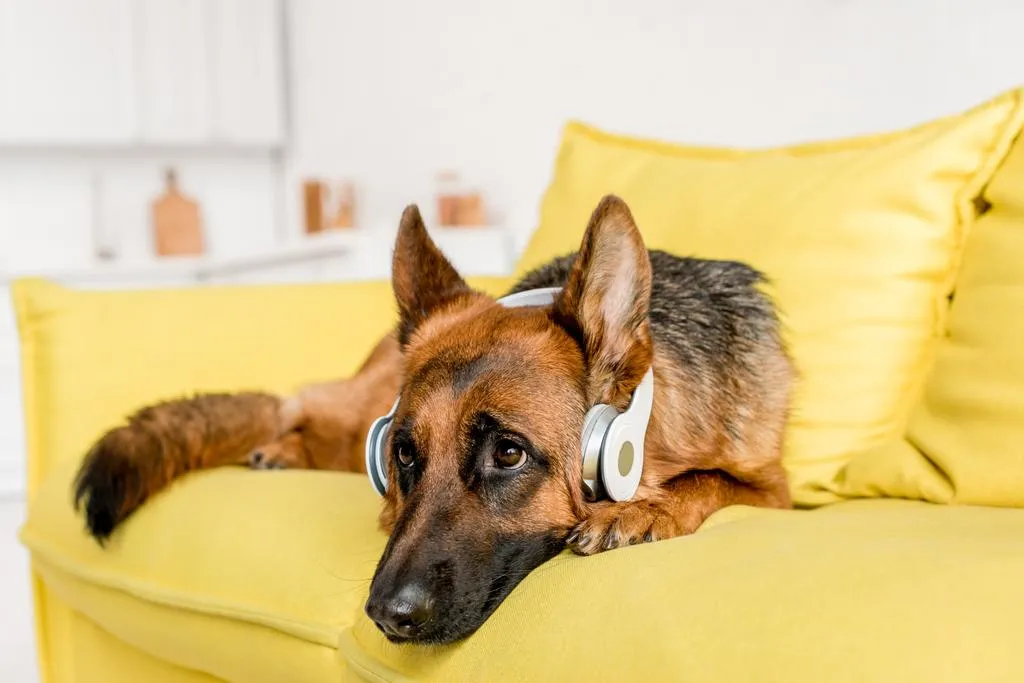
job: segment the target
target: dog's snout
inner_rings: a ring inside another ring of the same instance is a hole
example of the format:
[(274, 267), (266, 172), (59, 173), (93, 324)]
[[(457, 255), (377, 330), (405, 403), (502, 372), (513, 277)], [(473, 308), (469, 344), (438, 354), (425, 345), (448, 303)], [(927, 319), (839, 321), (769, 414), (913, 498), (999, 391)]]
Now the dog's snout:
[(382, 632), (395, 639), (406, 640), (413, 639), (420, 635), (433, 616), (434, 598), (420, 583), (406, 583), (391, 594), (371, 597), (366, 606), (366, 612)]

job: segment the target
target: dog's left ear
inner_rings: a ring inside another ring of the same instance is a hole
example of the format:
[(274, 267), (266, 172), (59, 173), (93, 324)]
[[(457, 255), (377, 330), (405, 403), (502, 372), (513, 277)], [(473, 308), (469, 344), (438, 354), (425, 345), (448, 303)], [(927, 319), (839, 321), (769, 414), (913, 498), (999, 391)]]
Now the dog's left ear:
[(456, 295), (470, 291), (469, 287), (429, 236), (417, 206), (412, 204), (403, 211), (394, 249), (392, 265), (392, 285), (399, 313), (398, 339), (402, 347), (406, 344), (414, 329), (439, 306)]
[(584, 351), (588, 375), (588, 401), (616, 404), (622, 408), (650, 365), (653, 353), (648, 320), (651, 288), (651, 267), (648, 253), (628, 207), (620, 198), (610, 195), (603, 198), (592, 214), (579, 251), (564, 288), (555, 303), (553, 313), (555, 320), (579, 341)]

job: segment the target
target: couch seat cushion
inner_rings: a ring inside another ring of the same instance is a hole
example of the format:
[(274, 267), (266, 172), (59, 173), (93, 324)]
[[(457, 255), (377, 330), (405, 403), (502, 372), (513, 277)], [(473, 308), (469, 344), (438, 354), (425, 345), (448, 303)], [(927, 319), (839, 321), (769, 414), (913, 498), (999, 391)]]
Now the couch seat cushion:
[(383, 639), (361, 609), (384, 538), (374, 527), (378, 501), (363, 477), (339, 473), (224, 470), (190, 475), (142, 508), (104, 550), (87, 538), (68, 504), (67, 486), (71, 471), (62, 465), (42, 484), (22, 534), (41, 578), (55, 594), (100, 627), (143, 652), (184, 667), (238, 682), (371, 680), (420, 681), (659, 680), (816, 682), (973, 680), (1024, 681), (1016, 612), (1006, 606), (1024, 603), (1024, 511), (882, 500), (845, 502), (811, 511), (771, 511), (737, 507), (719, 511), (693, 536), (581, 558), (565, 553), (529, 575), (476, 634), (459, 644), (440, 648), (395, 646)]
[(563, 554), (528, 576), (477, 633), (462, 643), (440, 649), (391, 645), (362, 614), (340, 642), (353, 670), (369, 680), (420, 681), (682, 681), (754, 683), (932, 683), (936, 681), (977, 681), (1015, 683), (1024, 680), (1024, 659), (1020, 655), (1020, 607), (1024, 599), (1024, 510), (942, 506), (910, 501), (868, 500), (835, 504), (811, 511), (775, 511), (735, 508), (719, 511), (693, 536), (617, 550), (589, 558)]
[(340, 681), (345, 667), (335, 654), (339, 634), (350, 625), (365, 599), (367, 585), (386, 538), (376, 528), (377, 497), (364, 477), (345, 473), (298, 471), (255, 472), (236, 467), (190, 474), (146, 503), (103, 549), (85, 534), (81, 517), (74, 514), (70, 504), (71, 462), (63, 462), (45, 480), (34, 499), (21, 538), (32, 554), (34, 569), (50, 590), (97, 625), (142, 651), (174, 663), (231, 681)]

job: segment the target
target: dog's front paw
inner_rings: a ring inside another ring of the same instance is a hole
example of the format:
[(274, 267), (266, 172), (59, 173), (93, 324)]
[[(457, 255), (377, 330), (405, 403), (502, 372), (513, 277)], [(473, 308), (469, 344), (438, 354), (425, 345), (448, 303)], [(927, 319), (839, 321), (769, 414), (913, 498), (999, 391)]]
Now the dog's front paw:
[(255, 469), (267, 470), (274, 469), (285, 469), (287, 466), (285, 462), (279, 458), (272, 444), (255, 449), (247, 456), (247, 463), (250, 468)]
[(680, 534), (681, 526), (665, 506), (658, 503), (640, 500), (621, 503), (613, 503), (599, 509), (576, 527), (566, 540), (568, 547), (574, 552), (581, 555), (590, 555), (620, 547), (670, 538)]
[(247, 463), (250, 468), (265, 470), (299, 468), (304, 467), (302, 438), (299, 434), (292, 432), (275, 441), (263, 445), (250, 452), (247, 458)]

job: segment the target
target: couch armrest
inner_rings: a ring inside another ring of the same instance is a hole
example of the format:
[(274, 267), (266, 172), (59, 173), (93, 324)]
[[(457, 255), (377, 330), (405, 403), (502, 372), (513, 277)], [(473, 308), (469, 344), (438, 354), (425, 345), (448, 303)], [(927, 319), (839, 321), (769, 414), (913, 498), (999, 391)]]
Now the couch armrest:
[[(304, 383), (342, 377), (354, 371), (372, 347), (395, 323), (395, 307), (388, 281), (325, 284), (228, 286), (132, 291), (77, 291), (40, 279), (16, 280), (12, 289), (21, 343), (22, 375), (27, 451), (29, 500), (50, 467), (66, 458), (81, 458), (96, 437), (144, 404), (201, 391), (232, 391), (246, 388), (289, 393)], [(481, 278), (470, 284), (491, 293), (500, 293), (510, 282), (500, 278)]]

